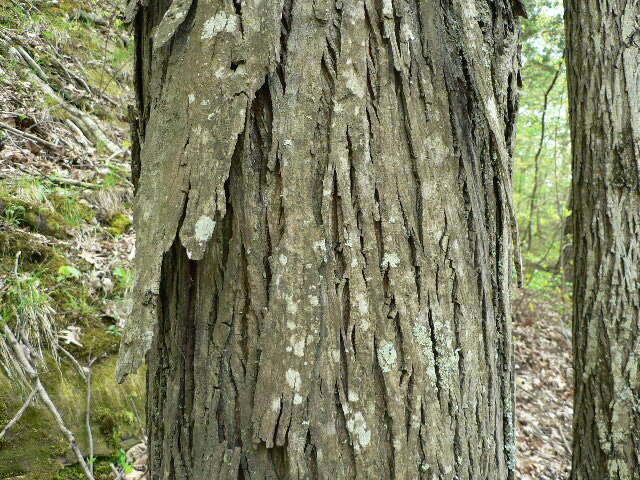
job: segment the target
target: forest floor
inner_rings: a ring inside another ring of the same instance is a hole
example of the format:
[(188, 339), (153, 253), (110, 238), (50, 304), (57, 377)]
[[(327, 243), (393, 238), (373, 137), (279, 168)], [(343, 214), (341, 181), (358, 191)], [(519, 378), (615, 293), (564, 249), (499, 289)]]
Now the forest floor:
[[(131, 227), (131, 192), (126, 107), (131, 100), (130, 73), (131, 44), (124, 28), (116, 19), (117, 4), (86, 0), (84, 10), (78, 10), (76, 1), (18, 0), (0, 4), (0, 200), (0, 314), (5, 318), (25, 309), (24, 298), (17, 295), (26, 288), (31, 292), (28, 308), (50, 319), (63, 344), (81, 364), (101, 354), (97, 367), (104, 366), (96, 380), (93, 419), (96, 438), (96, 479), (112, 478), (109, 462), (127, 468), (124, 450), (139, 441), (143, 393), (132, 388), (114, 396), (113, 365), (128, 306), (126, 298), (132, 276), (131, 263), (134, 251), (134, 237)], [(571, 343), (565, 302), (526, 290), (517, 294), (514, 304), (518, 427), (519, 477), (523, 480), (558, 480), (567, 478), (571, 436)], [(83, 478), (52, 427), (43, 418), (42, 405), (33, 406), (41, 414), (28, 416), (0, 444), (0, 478), (51, 479), (69, 480)], [(68, 392), (84, 388), (76, 380), (56, 377), (55, 370), (44, 381), (73, 429), (84, 428), (83, 399)], [(20, 405), (20, 397), (2, 393), (4, 386), (13, 384), (0, 371), (0, 430)], [(63, 365), (62, 370), (66, 376), (74, 368)]]
[(570, 306), (558, 299), (559, 293), (551, 296), (527, 290), (517, 293), (514, 302), (514, 324), (516, 359), (516, 403), (519, 459), (518, 470), (520, 480), (563, 480), (568, 478), (571, 461), (572, 403), (573, 375), (571, 353), (571, 331), (568, 312)]

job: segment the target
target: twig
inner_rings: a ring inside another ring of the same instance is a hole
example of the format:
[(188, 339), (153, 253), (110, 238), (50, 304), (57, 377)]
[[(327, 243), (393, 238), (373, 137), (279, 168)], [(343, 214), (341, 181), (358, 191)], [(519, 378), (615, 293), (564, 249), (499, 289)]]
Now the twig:
[(67, 351), (64, 347), (60, 346), (58, 346), (59, 350), (70, 360), (84, 381), (87, 379), (86, 370), (84, 366), (83, 368), (80, 364), (71, 353)]
[[(95, 357), (90, 359), (86, 368), (86, 375), (85, 379), (87, 387), (86, 402), (86, 409), (85, 420), (89, 445), (89, 458), (94, 459), (94, 444), (91, 426), (92, 393), (92, 367), (94, 363), (99, 357)], [(93, 474), (93, 463), (91, 462), (88, 467)]]
[(105, 163), (108, 163), (115, 158), (122, 154), (126, 152), (126, 150), (124, 149), (118, 151), (113, 153), (106, 159)]
[(89, 189), (102, 189), (101, 185), (86, 182), (58, 177), (53, 177), (41, 174), (46, 178), (53, 183), (63, 185), (67, 185), (81, 187)]
[(33, 141), (44, 145), (56, 150), (59, 150), (61, 147), (41, 138), (14, 128), (0, 121), (0, 127), (9, 131), (17, 135)]
[(68, 442), (86, 476), (90, 480), (95, 480), (93, 475), (88, 466), (73, 434), (67, 427), (63, 420), (61, 415), (40, 380), (37, 370), (32, 366), (25, 353), (24, 347), (17, 339), (6, 323), (3, 330), (7, 340), (10, 345), (23, 369), (32, 380), (34, 385), (34, 388), (55, 419), (59, 428)]
[(120, 471), (117, 470), (113, 464), (110, 464), (111, 469), (113, 473), (115, 476), (115, 480), (121, 480), (123, 477), (125, 472), (122, 468)]
[[(91, 366), (92, 362), (90, 362), (87, 373), (86, 378), (87, 389), (86, 398), (86, 407), (85, 420), (87, 433), (88, 437), (89, 447), (89, 458), (93, 460), (94, 454), (94, 445), (92, 432), (91, 425), (91, 413), (92, 391), (92, 371)], [(93, 473), (93, 461), (89, 465), (90, 472)]]
[(56, 93), (46, 80), (40, 78), (39, 74), (35, 73), (33, 64), (38, 65), (23, 48), (22, 53), (10, 44), (10, 38), (0, 32), (0, 38), (9, 45), (9, 52), (15, 59), (20, 61), (28, 67), (27, 74), (30, 81), (36, 85), (60, 107), (64, 109), (76, 122), (86, 135), (103, 144), (112, 154), (121, 149), (110, 140), (93, 119), (77, 108), (69, 104)]
[(28, 398), (14, 416), (3, 429), (0, 433), (0, 439), (4, 438), (6, 434), (20, 419), (36, 397), (38, 393), (36, 389), (34, 388)]

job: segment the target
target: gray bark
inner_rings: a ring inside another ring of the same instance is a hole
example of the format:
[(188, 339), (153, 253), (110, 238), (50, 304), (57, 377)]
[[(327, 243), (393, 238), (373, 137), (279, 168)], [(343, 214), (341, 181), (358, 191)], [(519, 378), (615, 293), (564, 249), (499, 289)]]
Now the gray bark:
[(640, 50), (640, 3), (634, 0), (566, 0), (567, 55), (573, 152), (573, 180), (572, 199), (575, 252), (574, 309), (573, 324), (575, 377), (574, 440), (572, 478), (576, 480), (640, 480), (640, 310)]
[(513, 360), (509, 301), (514, 230), (509, 166), (517, 101), (519, 30), (509, 1), (302, 0), (214, 1), (167, 0), (129, 8), (136, 32), (138, 113), (134, 132), (142, 150), (133, 154), (141, 169), (135, 216), (138, 237), (134, 312), (121, 348), (120, 379), (137, 367), (148, 353), (148, 416), (150, 464), (152, 479), (513, 479), (515, 459)]

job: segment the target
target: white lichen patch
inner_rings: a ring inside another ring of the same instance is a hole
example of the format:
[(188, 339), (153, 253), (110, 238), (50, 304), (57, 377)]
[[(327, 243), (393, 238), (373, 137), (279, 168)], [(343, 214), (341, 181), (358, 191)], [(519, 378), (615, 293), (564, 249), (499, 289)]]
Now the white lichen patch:
[(378, 361), (383, 372), (387, 373), (390, 372), (396, 363), (397, 359), (397, 353), (394, 344), (390, 342), (386, 342), (382, 344), (377, 353)]
[(280, 411), (281, 401), (280, 397), (278, 397), (273, 399), (271, 405), (271, 409), (274, 411)]
[(288, 369), (286, 373), (286, 380), (289, 386), (295, 391), (299, 391), (302, 382), (300, 374), (298, 371), (292, 369)]
[(317, 296), (313, 295), (308, 295), (309, 303), (314, 307), (319, 305), (319, 300)]
[(288, 260), (287, 256), (283, 255), (285, 254), (280, 254), (279, 256), (279, 260), (280, 264), (284, 266), (285, 265), (287, 264)]
[(303, 400), (303, 397), (297, 393), (296, 393), (293, 398), (293, 403), (294, 405), (298, 405), (302, 404)]
[(198, 220), (195, 225), (195, 237), (198, 242), (203, 243), (209, 240), (213, 234), (216, 224), (214, 220), (207, 216), (202, 215)]
[(357, 294), (356, 295), (356, 304), (358, 308), (359, 313), (364, 316), (368, 315), (369, 311), (369, 304), (367, 296), (363, 293), (361, 292)]
[(196, 98), (194, 94), (189, 94), (188, 96), (188, 100), (189, 104), (191, 104), (195, 102)]
[(354, 402), (358, 402), (359, 400), (359, 395), (354, 391), (350, 390), (348, 393), (348, 401), (353, 403)]
[(290, 339), (290, 343), (292, 346), (294, 355), (298, 356), (299, 357), (304, 357), (305, 342), (304, 338), (300, 339), (298, 339), (294, 336), (293, 335)]
[(419, 346), (424, 359), (427, 377), (429, 378), (430, 382), (434, 388), (437, 384), (437, 377), (435, 369), (435, 359), (433, 358), (432, 347), (432, 343), (429, 329), (423, 323), (416, 323), (413, 327), (413, 335), (417, 345)]
[(228, 14), (225, 12), (218, 12), (215, 16), (210, 18), (204, 23), (201, 35), (201, 40), (211, 39), (219, 33), (222, 32), (233, 32), (237, 30), (239, 24), (237, 16), (233, 14)]
[(315, 242), (314, 241), (313, 248), (315, 250), (317, 250), (323, 252), (327, 249), (326, 248), (325, 240), (323, 239)]
[(393, 8), (392, 1), (390, 0), (383, 0), (383, 8), (382, 12), (384, 17), (389, 19), (393, 18)]
[(356, 75), (355, 72), (351, 71), (347, 79), (346, 84), (347, 89), (351, 91), (355, 96), (359, 98), (363, 98), (365, 94), (364, 80), (359, 79)]
[(383, 257), (381, 264), (382, 268), (390, 268), (388, 267), (394, 268), (398, 267), (400, 264), (400, 259), (398, 255), (394, 253), (386, 253)]
[(366, 422), (362, 413), (356, 411), (352, 418), (348, 420), (346, 425), (349, 432), (353, 435), (355, 441), (354, 447), (357, 451), (361, 448), (366, 447), (370, 444), (371, 438), (371, 433), (367, 426)]
[(298, 302), (294, 300), (293, 299), (290, 295), (285, 295), (286, 309), (287, 312), (292, 314), (296, 314), (298, 310)]

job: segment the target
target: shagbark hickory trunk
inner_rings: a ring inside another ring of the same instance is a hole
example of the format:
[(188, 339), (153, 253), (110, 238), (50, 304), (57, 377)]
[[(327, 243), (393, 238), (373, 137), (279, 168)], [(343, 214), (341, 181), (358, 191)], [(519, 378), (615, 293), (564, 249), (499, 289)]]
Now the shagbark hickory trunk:
[(572, 203), (574, 224), (575, 266), (573, 325), (575, 380), (573, 479), (640, 480), (640, 180), (640, 2), (633, 0), (566, 0), (567, 55), (573, 154), (573, 186)]
[(141, 170), (135, 213), (138, 238), (134, 311), (122, 347), (120, 378), (138, 367), (148, 349), (149, 468), (153, 479), (512, 479), (515, 457), (510, 296), (513, 220), (510, 198), (510, 157), (517, 100), (519, 31), (509, 1), (304, 0), (220, 1), (173, 0), (132, 4), (129, 13), (135, 28), (139, 117), (135, 126)]

